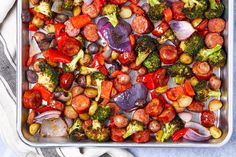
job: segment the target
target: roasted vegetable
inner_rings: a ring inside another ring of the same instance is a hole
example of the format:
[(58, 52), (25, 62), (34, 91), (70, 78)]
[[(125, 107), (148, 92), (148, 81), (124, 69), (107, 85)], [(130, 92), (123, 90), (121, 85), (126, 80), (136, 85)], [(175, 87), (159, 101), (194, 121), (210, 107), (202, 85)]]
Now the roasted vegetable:
[(111, 110), (110, 106), (106, 105), (107, 106), (99, 106), (96, 111), (93, 115), (92, 118), (101, 122), (103, 122), (108, 119), (109, 115), (110, 117)]
[(185, 3), (183, 11), (185, 13), (186, 17), (192, 20), (198, 18), (202, 18), (204, 17), (204, 13), (206, 10), (208, 6), (207, 0), (183, 0), (181, 1)]
[(179, 77), (190, 78), (192, 76), (192, 72), (190, 67), (184, 64), (180, 63), (175, 63), (177, 64), (174, 64), (168, 67), (167, 71), (170, 76), (175, 77)]
[(118, 5), (114, 4), (108, 4), (104, 6), (102, 11), (102, 15), (104, 15), (108, 18), (110, 23), (115, 27), (118, 23), (118, 19), (117, 17), (119, 10), (119, 9)]
[(126, 130), (125, 135), (124, 133), (123, 138), (126, 138), (137, 132), (142, 131), (143, 131), (143, 124), (141, 122), (134, 120), (130, 122), (127, 127)]
[(97, 101), (99, 101), (101, 95), (102, 81), (105, 80), (106, 76), (105, 78), (105, 75), (100, 72), (96, 71), (98, 72), (94, 72), (92, 75), (92, 78), (96, 81), (98, 93), (96, 98), (94, 99)]
[(218, 0), (209, 0), (210, 4), (210, 7), (208, 11), (206, 12), (205, 13), (205, 17), (209, 19), (216, 18), (222, 16), (222, 15), (224, 11), (224, 5)]
[(94, 141), (101, 142), (107, 141), (109, 139), (110, 133), (109, 129), (103, 126), (102, 125), (98, 120), (93, 120), (92, 125), (92, 126), (88, 128), (84, 128), (86, 129), (84, 130), (87, 137), (92, 140)]
[(71, 140), (75, 141), (79, 141), (83, 139), (85, 139), (85, 134), (82, 128), (82, 122), (78, 117), (75, 121), (74, 119), (74, 122), (71, 128), (69, 128), (69, 136)]
[(162, 129), (164, 133), (163, 134), (160, 141), (163, 142), (167, 140), (177, 131), (183, 128), (184, 126), (184, 124), (182, 120), (177, 116), (176, 115), (175, 119), (174, 119), (170, 122), (163, 125)]
[(45, 62), (41, 62), (40, 61), (39, 66), (41, 70), (40, 74), (39, 72), (38, 75), (38, 83), (39, 83), (45, 86), (48, 90), (52, 92), (57, 86), (59, 82), (59, 75), (57, 71), (52, 67), (46, 63)]
[(143, 64), (147, 69), (149, 72), (153, 72), (157, 70), (161, 65), (161, 62), (159, 56), (156, 52), (152, 52), (145, 60), (143, 63)]
[(35, 7), (34, 8), (35, 11), (45, 15), (50, 18), (52, 17), (52, 13), (51, 6), (49, 2), (41, 1), (39, 5)]
[(73, 72), (77, 67), (77, 63), (78, 63), (80, 59), (82, 59), (84, 55), (84, 51), (82, 50), (80, 50), (76, 56), (75, 55), (73, 59), (69, 64), (68, 62), (65, 66), (64, 64), (64, 70), (68, 72)]
[(149, 36), (146, 35), (142, 36), (141, 36), (137, 39), (135, 47), (135, 52), (137, 53), (136, 64), (137, 65), (143, 64), (142, 63), (148, 56), (150, 54), (153, 52), (157, 53), (157, 47), (158, 45), (157, 40), (156, 40), (153, 38)]
[(172, 41), (176, 39), (176, 38), (172, 30), (170, 29), (169, 29), (161, 36), (162, 37), (158, 39), (159, 44), (163, 44), (167, 41), (169, 40)]
[(209, 88), (208, 89), (207, 82), (205, 81), (200, 81), (195, 87), (194, 85), (195, 97), (194, 96), (195, 100), (201, 101), (205, 101), (210, 97), (219, 97), (221, 96), (221, 92), (218, 90), (219, 91), (214, 91)]
[(63, 8), (67, 10), (72, 10), (73, 6), (73, 4), (74, 0), (64, 0), (63, 4)]
[(69, 134), (70, 134), (75, 131), (81, 131), (82, 129), (82, 122), (78, 117), (75, 121), (74, 119), (74, 122), (71, 128), (69, 128)]
[(153, 20), (160, 20), (163, 16), (163, 12), (166, 6), (165, 3), (160, 2), (157, 0), (152, 0), (150, 4), (150, 7), (147, 14), (150, 19)]
[(180, 48), (186, 53), (192, 56), (194, 56), (198, 53), (200, 49), (204, 47), (204, 42), (202, 37), (198, 35), (194, 34), (190, 37), (190, 38), (186, 40), (181, 42), (180, 44)]
[(222, 46), (218, 45), (217, 44), (214, 48), (210, 49), (208, 49), (204, 48), (200, 50), (196, 57), (196, 60), (201, 61), (208, 61), (209, 64), (214, 67), (223, 67), (225, 65), (226, 61), (226, 55), (222, 48)]

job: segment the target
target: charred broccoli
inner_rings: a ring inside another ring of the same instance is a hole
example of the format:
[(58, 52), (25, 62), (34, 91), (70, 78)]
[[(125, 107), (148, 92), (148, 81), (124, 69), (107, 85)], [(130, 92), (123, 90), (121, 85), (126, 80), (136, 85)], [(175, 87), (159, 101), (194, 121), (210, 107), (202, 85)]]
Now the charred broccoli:
[(139, 131), (143, 131), (143, 124), (141, 122), (137, 121), (133, 120), (135, 121), (131, 121), (127, 127), (126, 130), (125, 135), (124, 133), (123, 138), (126, 138)]
[(158, 45), (157, 40), (156, 40), (153, 38), (149, 36), (146, 35), (138, 37), (137, 42), (136, 40), (135, 50), (136, 54), (137, 52), (136, 65), (138, 65), (142, 64), (142, 63), (149, 55), (150, 54), (153, 52), (157, 52), (157, 47)]
[(69, 130), (69, 135), (71, 140), (72, 139), (74, 141), (79, 141), (83, 139), (85, 139), (85, 135), (82, 129), (82, 122), (78, 117), (74, 122), (72, 126)]
[(107, 128), (103, 126), (102, 125), (98, 120), (93, 120), (92, 122), (92, 126), (88, 128), (87, 129), (86, 127), (84, 131), (86, 136), (90, 139), (94, 141), (101, 142), (107, 141), (109, 138), (110, 134), (110, 130)]
[(96, 98), (94, 99), (97, 101), (99, 101), (101, 95), (102, 85), (102, 81), (106, 79), (106, 76), (100, 72), (99, 71), (95, 71), (97, 72), (92, 73), (92, 77), (94, 81), (95, 79), (97, 86), (98, 94)]
[(73, 59), (69, 64), (68, 62), (65, 66), (64, 64), (64, 70), (68, 72), (72, 72), (77, 68), (77, 64), (79, 60), (83, 58), (84, 54), (84, 51), (82, 50), (80, 50), (78, 54), (76, 56), (75, 55)]
[(41, 1), (39, 5), (35, 7), (34, 8), (35, 11), (45, 15), (50, 18), (52, 17), (52, 15), (51, 6), (49, 2)]
[(225, 65), (226, 59), (226, 55), (224, 51), (222, 50), (222, 46), (220, 45), (216, 45), (214, 48), (210, 49), (208, 49), (204, 48), (200, 50), (196, 57), (196, 60), (201, 61), (208, 61), (211, 66), (216, 67), (221, 67)]
[(115, 27), (118, 23), (118, 19), (117, 17), (119, 9), (118, 5), (114, 4), (107, 4), (103, 7), (102, 14), (103, 15), (104, 15), (108, 18), (110, 23)]
[(195, 56), (199, 51), (200, 49), (204, 47), (204, 41), (202, 37), (198, 35), (195, 34), (193, 35), (188, 39), (184, 41), (183, 40), (180, 44), (180, 47), (183, 51), (191, 56)]
[(208, 6), (207, 0), (181, 0), (185, 3), (183, 11), (185, 13), (186, 17), (190, 19), (191, 20), (198, 18), (203, 18), (204, 16), (204, 14)]
[(107, 105), (105, 106), (99, 106), (96, 111), (92, 117), (92, 118), (101, 122), (103, 122), (109, 117), (111, 112), (111, 108)]
[(57, 86), (59, 81), (58, 82), (59, 78), (59, 73), (52, 67), (48, 64), (44, 62), (40, 62), (39, 65), (39, 66), (41, 70), (41, 71), (38, 75), (38, 83), (39, 83), (45, 86), (49, 91), (53, 92)]
[(157, 70), (161, 65), (160, 59), (157, 53), (156, 52), (152, 52), (145, 60), (143, 63), (143, 64), (147, 69), (149, 72), (153, 72)]
[(161, 37), (160, 39), (157, 39), (159, 43), (160, 44), (164, 44), (166, 41), (171, 40), (172, 41), (176, 39), (176, 38), (173, 31), (171, 30), (173, 29), (168, 29)]
[(64, 0), (63, 4), (63, 8), (67, 10), (72, 10), (74, 2), (74, 0)]
[(209, 19), (216, 18), (222, 16), (222, 15), (224, 11), (224, 6), (220, 1), (214, 0), (209, 0), (210, 4), (210, 9), (206, 12), (205, 13), (205, 17)]
[(181, 78), (185, 79), (186, 78), (190, 78), (192, 75), (192, 71), (190, 67), (184, 64), (180, 63), (175, 63), (177, 64), (170, 65), (167, 70), (167, 72), (170, 76), (175, 78), (176, 76), (179, 80)]
[(177, 131), (183, 128), (184, 126), (184, 124), (182, 120), (177, 116), (176, 115), (175, 120), (174, 118), (171, 122), (164, 124), (162, 128), (163, 132), (164, 132), (160, 141), (163, 142), (167, 140)]
[(214, 91), (208, 88), (207, 83), (206, 81), (200, 81), (195, 87), (194, 85), (195, 97), (194, 96), (195, 100), (201, 101), (205, 101), (210, 97), (219, 97), (221, 96), (221, 92), (219, 91)]
[(150, 19), (153, 20), (159, 20), (163, 18), (163, 12), (165, 8), (166, 4), (165, 3), (161, 3), (158, 1), (160, 3), (152, 3), (155, 5), (151, 5), (150, 3), (150, 7), (147, 14)]

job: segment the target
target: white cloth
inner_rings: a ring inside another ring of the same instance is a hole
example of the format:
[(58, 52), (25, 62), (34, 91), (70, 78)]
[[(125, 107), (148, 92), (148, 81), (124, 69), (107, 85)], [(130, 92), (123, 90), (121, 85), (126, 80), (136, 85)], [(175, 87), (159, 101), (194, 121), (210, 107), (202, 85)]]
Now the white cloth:
[[(20, 157), (37, 157), (50, 156), (44, 154), (42, 149), (36, 149), (25, 144), (20, 140), (17, 134), (16, 129), (16, 110), (15, 97), (12, 98), (11, 90), (7, 84), (7, 80), (4, 80), (0, 74), (0, 116), (1, 114), (0, 123), (0, 137), (3, 141), (12, 150)], [(9, 53), (15, 63), (11, 62), (15, 70), (16, 68), (15, 62), (16, 58), (16, 7), (12, 7), (15, 1), (13, 0), (0, 0), (0, 41), (3, 42), (4, 46), (5, 53)], [(56, 148), (56, 152), (57, 152), (59, 156), (72, 157), (97, 157), (102, 155), (106, 153), (113, 157), (132, 157), (134, 156), (125, 149), (113, 148), (85, 148), (82, 154), (78, 148), (71, 148), (65, 147), (67, 148)], [(9, 13), (10, 8), (11, 12)]]

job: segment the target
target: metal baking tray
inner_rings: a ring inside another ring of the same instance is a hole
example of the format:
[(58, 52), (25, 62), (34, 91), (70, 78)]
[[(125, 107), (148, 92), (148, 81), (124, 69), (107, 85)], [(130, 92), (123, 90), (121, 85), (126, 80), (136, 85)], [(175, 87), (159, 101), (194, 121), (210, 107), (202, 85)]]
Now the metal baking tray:
[[(28, 0), (18, 0), (17, 3), (17, 69), (17, 131), (20, 138), (24, 143), (30, 146), (37, 147), (64, 147), (68, 146), (79, 147), (91, 146), (102, 147), (100, 146), (107, 147), (218, 147), (222, 146), (228, 142), (232, 134), (233, 126), (233, 25), (234, 21), (233, 14), (233, 4), (234, 0), (223, 0), (225, 6), (225, 10), (224, 17), (227, 21), (226, 28), (224, 32), (225, 45), (225, 49), (227, 53), (227, 65), (220, 70), (215, 72), (218, 75), (223, 79), (222, 95), (221, 99), (224, 104), (220, 111), (216, 112), (218, 119), (216, 125), (222, 130), (223, 134), (221, 138), (217, 139), (212, 139), (208, 141), (202, 142), (197, 142), (181, 141), (178, 143), (167, 142), (161, 143), (156, 142), (153, 138), (149, 143), (139, 144), (128, 141), (122, 143), (110, 142), (99, 143), (90, 141), (73, 142), (68, 139), (64, 137), (50, 138), (45, 138), (37, 136), (31, 136), (28, 132), (26, 124), (27, 114), (28, 114), (27, 110), (22, 107), (22, 93), (27, 90), (29, 86), (26, 80), (25, 76), (25, 72), (27, 69), (26, 64), (28, 56), (29, 48), (29, 35), (28, 28), (27, 24), (23, 24), (21, 19), (21, 15), (23, 10), (28, 9), (29, 5)], [(199, 122), (199, 115), (194, 115), (194, 120)]]

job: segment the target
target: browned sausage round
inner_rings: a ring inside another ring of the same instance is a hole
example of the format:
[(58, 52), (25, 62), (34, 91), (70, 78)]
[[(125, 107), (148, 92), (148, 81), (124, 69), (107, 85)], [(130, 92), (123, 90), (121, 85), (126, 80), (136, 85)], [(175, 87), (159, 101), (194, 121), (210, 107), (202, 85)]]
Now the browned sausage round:
[(132, 119), (135, 120), (142, 122), (145, 126), (146, 125), (149, 123), (149, 116), (145, 111), (144, 109), (139, 109), (135, 111), (132, 116)]
[(208, 24), (208, 28), (210, 32), (219, 33), (223, 31), (225, 27), (225, 21), (221, 18), (214, 18), (210, 20), (209, 20)]
[(223, 37), (219, 34), (217, 33), (208, 33), (205, 38), (205, 43), (208, 48), (213, 48), (218, 44), (219, 45), (223, 45), (224, 41)]
[(176, 115), (176, 112), (172, 105), (168, 104), (167, 103), (164, 110), (158, 117), (158, 121), (165, 124), (166, 123), (168, 123), (174, 119)]
[(164, 105), (159, 99), (155, 98), (153, 99), (149, 102), (145, 108), (145, 112), (151, 116), (151, 117), (155, 117), (161, 114), (164, 108)]
[(192, 70), (196, 77), (200, 80), (209, 80), (213, 73), (213, 72), (210, 66), (207, 62), (195, 62), (193, 66), (192, 65)]
[(82, 13), (85, 14), (89, 15), (91, 18), (94, 18), (98, 16), (99, 12), (96, 8), (96, 5), (95, 7), (94, 3), (87, 5), (84, 3), (83, 2), (82, 9)]
[(150, 130), (155, 133), (156, 132), (160, 130), (161, 128), (161, 126), (159, 122), (155, 120), (154, 120), (150, 122), (148, 126), (149, 130)]
[(69, 56), (73, 56), (77, 54), (79, 52), (80, 48), (81, 45), (79, 41), (74, 38), (70, 37), (72, 38), (68, 38), (63, 44), (62, 51), (62, 53)]
[(97, 31), (97, 25), (95, 24), (89, 24), (85, 26), (83, 32), (85, 38), (89, 41), (94, 42), (98, 40), (99, 38)]
[(74, 27), (70, 21), (69, 19), (68, 21), (67, 21), (63, 24), (65, 24), (65, 31), (70, 37), (74, 37), (78, 35), (80, 33), (80, 29)]
[(190, 111), (195, 112), (199, 112), (199, 113), (203, 111), (203, 109), (204, 105), (199, 101), (194, 101), (186, 108)]
[(136, 16), (133, 20), (131, 25), (134, 32), (141, 34), (143, 34), (150, 33), (153, 29), (153, 25), (146, 17), (142, 16)]
[(118, 128), (123, 128), (127, 126), (128, 124), (128, 118), (123, 115), (116, 115), (113, 117), (114, 123)]
[(165, 64), (173, 64), (177, 59), (178, 53), (176, 47), (171, 45), (165, 45), (167, 46), (163, 46), (160, 50), (160, 57), (161, 61)]
[(209, 81), (209, 85), (211, 89), (215, 90), (219, 90), (221, 86), (221, 82), (220, 78), (219, 78), (216, 76), (212, 76)]

